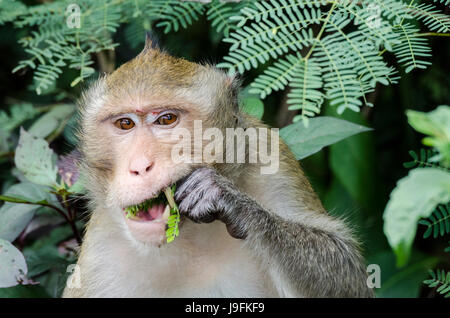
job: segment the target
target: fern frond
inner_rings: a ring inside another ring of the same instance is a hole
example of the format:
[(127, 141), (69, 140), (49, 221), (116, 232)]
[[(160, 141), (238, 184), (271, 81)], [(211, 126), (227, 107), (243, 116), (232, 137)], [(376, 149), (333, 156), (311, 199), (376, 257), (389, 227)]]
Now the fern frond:
[(419, 5), (414, 3), (411, 7), (412, 9), (412, 16), (421, 21), (428, 27), (430, 31), (440, 32), (442, 33), (446, 33), (450, 32), (450, 16), (442, 13), (433, 6), (434, 5), (424, 3)]
[(230, 52), (229, 55), (224, 57), (225, 62), (217, 65), (219, 67), (228, 68), (229, 73), (233, 74), (237, 71), (241, 73), (252, 68), (256, 68), (259, 64), (263, 64), (272, 58), (276, 58), (287, 53), (291, 49), (296, 50), (300, 50), (304, 47), (310, 45), (314, 40), (313, 32), (310, 28), (307, 32), (303, 30), (303, 32), (286, 35), (287, 34), (281, 34), (276, 38), (266, 40), (268, 41), (256, 43), (243, 47), (239, 50)]
[(252, 7), (255, 1), (253, 0), (245, 0), (235, 3), (233, 2), (229, 3), (223, 2), (219, 0), (212, 0), (208, 5), (208, 9), (206, 12), (207, 20), (211, 21), (211, 26), (215, 28), (217, 32), (221, 32), (226, 37), (228, 37), (231, 30), (235, 30), (237, 28), (236, 21), (231, 20), (231, 17), (238, 15), (241, 9), (248, 7)]
[(287, 55), (285, 59), (280, 60), (276, 62), (271, 66), (268, 67), (262, 74), (258, 76), (250, 86), (252, 87), (249, 92), (257, 94), (262, 98), (264, 98), (272, 93), (272, 91), (276, 91), (284, 89), (293, 79), (293, 75), (297, 70), (298, 66), (302, 63), (302, 56)]
[(255, 1), (255, 7), (249, 7), (241, 9), (241, 15), (233, 18), (233, 20), (238, 21), (237, 27), (242, 27), (249, 21), (259, 22), (267, 20), (269, 17), (273, 19), (278, 16), (282, 16), (282, 12), (286, 12), (290, 19), (295, 20), (294, 14), (298, 14), (302, 10), (306, 8), (310, 9), (314, 7), (318, 8), (328, 3), (328, 0), (278, 0), (280, 1), (272, 0), (267, 1)]
[(324, 95), (320, 90), (323, 84), (321, 74), (321, 69), (314, 59), (310, 58), (311, 59), (301, 59), (301, 63), (297, 64), (294, 73), (293, 78), (290, 84), (292, 89), (288, 95), (289, 110), (296, 110), (301, 109), (301, 113), (295, 116), (293, 120), (295, 122), (301, 119), (306, 127), (308, 123), (307, 117), (312, 117), (320, 113), (320, 107), (322, 104), (324, 99)]
[(390, 23), (384, 19), (374, 20), (373, 12), (367, 7), (361, 7), (354, 4), (352, 5), (344, 6), (343, 10), (347, 11), (354, 20), (354, 24), (358, 26), (358, 30), (368, 38), (373, 44), (374, 49), (382, 45), (389, 51), (392, 51), (392, 47), (400, 42), (397, 34), (392, 31), (392, 27)]
[(413, 150), (409, 151), (409, 153), (413, 160), (408, 162), (406, 162), (402, 165), (406, 168), (425, 167), (431, 167), (445, 170), (449, 170), (438, 163), (440, 162), (436, 162), (432, 159), (437, 155), (437, 152), (430, 149), (427, 149), (421, 148), (419, 154), (419, 155), (414, 151)]
[(137, 48), (141, 46), (145, 41), (145, 36), (146, 32), (150, 30), (151, 26), (149, 20), (143, 15), (141, 15), (135, 18), (134, 18), (125, 26), (124, 31), (125, 36), (126, 40), (132, 48)]
[(433, 2), (435, 2), (446, 5), (450, 5), (450, 0), (433, 0)]
[(437, 238), (439, 236), (443, 236), (450, 233), (450, 204), (445, 205), (439, 205), (436, 209), (431, 215), (431, 216), (426, 219), (420, 220), (419, 224), (426, 226), (427, 228), (423, 236), (425, 239), (433, 235), (433, 238)]
[(422, 282), (430, 288), (435, 288), (437, 287), (436, 291), (440, 294), (444, 296), (445, 298), (449, 298), (450, 296), (450, 272), (445, 273), (445, 272), (446, 271), (437, 269), (436, 272), (429, 270), (429, 273), (431, 277), (431, 279), (425, 280), (426, 281)]
[[(314, 37), (312, 29), (308, 27), (312, 24), (320, 24), (322, 17), (322, 13), (320, 9), (314, 8), (306, 9), (304, 1), (284, 0), (279, 3), (273, 0), (268, 2), (257, 2), (255, 5), (257, 9), (246, 8), (241, 10), (242, 16), (236, 18), (238, 21), (238, 26), (243, 28), (238, 29), (223, 41), (232, 44), (229, 55), (224, 58), (225, 62), (218, 65), (218, 67), (227, 68), (232, 75), (237, 71), (241, 73), (252, 68), (256, 68), (260, 64), (264, 64), (271, 58), (276, 58), (289, 52), (289, 50), (298, 51), (304, 47), (312, 44)], [(248, 21), (252, 17), (255, 21), (249, 26), (245, 26), (241, 25), (243, 21)], [(259, 21), (263, 17), (270, 17), (272, 20)], [(320, 1), (314, 2), (320, 5)]]
[[(346, 23), (345, 16), (341, 20), (335, 21), (329, 20), (327, 30), (331, 32), (335, 32), (333, 35), (333, 40), (338, 44), (334, 47), (342, 52), (345, 57), (352, 63), (358, 76), (362, 82), (369, 82), (370, 86), (375, 87), (377, 82), (387, 85), (389, 84), (389, 68), (378, 53), (378, 48), (369, 42), (365, 42), (367, 38), (366, 38), (365, 34), (358, 30), (347, 34), (342, 31), (342, 23)], [(348, 45), (340, 45), (345, 43)]]
[(10, 0), (0, 0), (0, 25), (2, 25), (8, 22), (11, 22), (16, 20), (18, 16), (23, 15), (26, 11), (26, 6), (22, 3), (20, 1)]
[(394, 28), (394, 32), (398, 33), (401, 43), (395, 46), (393, 51), (399, 62), (406, 68), (404, 72), (408, 73), (417, 68), (424, 69), (432, 63), (423, 59), (431, 56), (431, 50), (428, 44), (428, 40), (417, 35), (418, 29), (411, 24), (405, 23), (397, 26), (399, 27)]
[(149, 11), (146, 14), (157, 20), (161, 21), (155, 25), (158, 27), (164, 27), (164, 34), (173, 31), (177, 31), (181, 28), (186, 28), (190, 25), (202, 15), (205, 9), (204, 4), (197, 2), (185, 2), (174, 0), (153, 0), (148, 2), (147, 10)]
[(355, 71), (351, 65), (340, 59), (340, 52), (345, 51), (340, 49), (336, 50), (336, 44), (333, 40), (334, 37), (332, 35), (317, 43), (317, 49), (314, 55), (322, 69), (324, 83), (324, 87), (326, 91), (326, 95), (329, 100), (331, 105), (339, 105), (337, 111), (341, 113), (348, 108), (358, 112), (362, 104), (360, 98), (365, 94), (362, 90)]
[[(393, 25), (397, 25), (402, 23), (406, 19), (411, 19), (412, 17), (408, 10), (408, 5), (402, 1), (394, 0), (374, 0), (370, 2), (376, 6), (374, 8), (378, 9), (379, 7), (381, 16), (387, 19)], [(408, 1), (409, 5), (413, 3), (412, 1)]]

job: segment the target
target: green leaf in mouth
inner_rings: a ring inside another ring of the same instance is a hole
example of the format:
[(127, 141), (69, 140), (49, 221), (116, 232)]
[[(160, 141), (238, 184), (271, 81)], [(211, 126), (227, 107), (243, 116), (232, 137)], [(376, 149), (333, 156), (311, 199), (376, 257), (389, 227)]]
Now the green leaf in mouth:
[(169, 215), (167, 224), (168, 226), (166, 233), (167, 243), (169, 243), (173, 241), (179, 234), (179, 229), (180, 215), (178, 207), (174, 200), (175, 186), (174, 184), (172, 187), (167, 187), (164, 191), (164, 193), (168, 202), (170, 209), (170, 215)]
[(150, 199), (138, 204), (130, 206), (125, 208), (126, 216), (127, 218), (131, 218), (136, 216), (139, 211), (146, 211), (154, 205), (163, 203), (164, 204), (169, 205), (170, 213), (167, 223), (168, 227), (166, 233), (167, 243), (172, 242), (179, 234), (179, 229), (180, 215), (178, 207), (174, 200), (174, 195), (176, 187), (173, 185), (164, 189), (157, 197)]

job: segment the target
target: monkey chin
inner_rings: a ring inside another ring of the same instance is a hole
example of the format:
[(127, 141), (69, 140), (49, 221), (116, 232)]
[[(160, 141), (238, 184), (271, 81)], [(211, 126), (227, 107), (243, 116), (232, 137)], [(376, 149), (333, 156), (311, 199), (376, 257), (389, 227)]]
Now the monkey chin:
[(169, 214), (168, 206), (164, 204), (153, 205), (148, 211), (138, 213), (136, 217), (128, 218), (124, 215), (125, 222), (133, 238), (140, 242), (147, 244), (160, 246), (165, 242), (166, 234), (166, 226)]

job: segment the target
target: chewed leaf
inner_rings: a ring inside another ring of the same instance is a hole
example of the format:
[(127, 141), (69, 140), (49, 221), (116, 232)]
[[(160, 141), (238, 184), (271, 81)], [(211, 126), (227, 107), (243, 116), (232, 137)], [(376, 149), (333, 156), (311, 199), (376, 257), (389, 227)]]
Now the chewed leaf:
[(34, 136), (23, 129), (21, 129), (19, 142), (15, 154), (15, 162), (16, 166), (24, 175), (27, 179), (35, 183), (43, 185), (52, 186), (56, 185), (57, 172), (56, 161), (56, 156), (45, 140)]
[(180, 216), (178, 207), (174, 200), (175, 186), (174, 184), (172, 187), (169, 187), (164, 190), (164, 195), (165, 193), (170, 209), (170, 214), (167, 222), (168, 228), (166, 231), (167, 243), (168, 243), (172, 242), (175, 238), (175, 237), (179, 235), (179, 230), (178, 226), (180, 221)]

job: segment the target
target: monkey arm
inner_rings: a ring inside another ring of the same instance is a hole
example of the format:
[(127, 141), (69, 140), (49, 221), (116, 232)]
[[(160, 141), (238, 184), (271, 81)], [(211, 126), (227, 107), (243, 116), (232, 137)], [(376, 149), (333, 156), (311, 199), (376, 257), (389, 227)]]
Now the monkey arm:
[(356, 243), (346, 229), (341, 223), (327, 215), (317, 217), (326, 219), (323, 223), (331, 225), (329, 229), (298, 222), (288, 221), (276, 214), (263, 208), (254, 200), (241, 192), (227, 179), (211, 168), (202, 168), (195, 171), (180, 183), (174, 198), (179, 202), (180, 212), (196, 222), (211, 222), (218, 219), (225, 223), (230, 234), (236, 238), (244, 239), (246, 246), (263, 260), (263, 264), (267, 264), (270, 273), (270, 268), (275, 268), (275, 272), (282, 272), (281, 276), (273, 277), (274, 283), (280, 286), (279, 291), (282, 296), (333, 297), (372, 297), (372, 291), (367, 287), (366, 282), (367, 275)]

